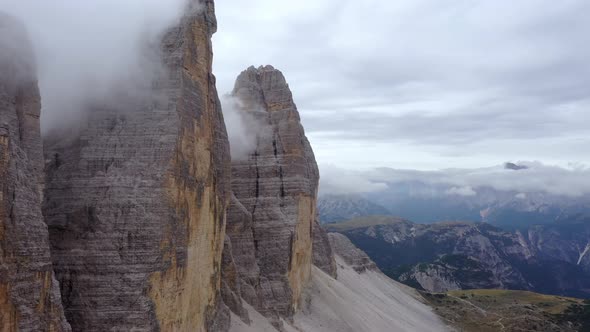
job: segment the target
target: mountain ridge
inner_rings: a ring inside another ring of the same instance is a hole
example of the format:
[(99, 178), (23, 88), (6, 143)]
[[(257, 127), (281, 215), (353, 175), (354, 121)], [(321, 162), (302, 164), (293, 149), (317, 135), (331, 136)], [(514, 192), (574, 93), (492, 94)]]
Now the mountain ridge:
[[(430, 224), (417, 224), (398, 218), (380, 216), (361, 218), (345, 223), (328, 226), (328, 230), (343, 233), (363, 250), (390, 276), (416, 287), (436, 292), (469, 288), (502, 288), (531, 290), (548, 294), (588, 296), (590, 283), (590, 260), (583, 253), (590, 235), (590, 223), (574, 224), (570, 230), (553, 225), (532, 227), (528, 232), (509, 232), (485, 223), (457, 222), (445, 222)], [(538, 273), (544, 269), (552, 272)]]

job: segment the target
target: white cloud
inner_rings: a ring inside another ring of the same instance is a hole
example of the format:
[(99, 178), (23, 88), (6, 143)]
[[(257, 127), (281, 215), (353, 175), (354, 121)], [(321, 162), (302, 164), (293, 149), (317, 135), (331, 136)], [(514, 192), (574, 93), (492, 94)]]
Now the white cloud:
[[(563, 196), (576, 197), (590, 194), (590, 168), (578, 164), (569, 168), (547, 165), (537, 162), (521, 162), (517, 164), (526, 166), (529, 168), (516, 171), (507, 169), (502, 165), (486, 168), (464, 169), (449, 169), (434, 171), (400, 170), (401, 169), (382, 168), (360, 171), (348, 171), (345, 178), (339, 170), (334, 171), (334, 167), (322, 168), (322, 186), (325, 178), (331, 183), (336, 179), (341, 178), (345, 180), (352, 177), (356, 183), (366, 183), (365, 188), (387, 184), (393, 188), (400, 183), (420, 182), (428, 185), (448, 187), (445, 193), (468, 196), (476, 195), (480, 188), (488, 187), (500, 191), (514, 192), (514, 195), (527, 195), (527, 193), (544, 193)], [(362, 192), (362, 190), (356, 190), (353, 192)]]
[(464, 186), (466, 187), (453, 187), (447, 190), (446, 194), (450, 195), (467, 196), (473, 196), (477, 195), (477, 192), (473, 190), (474, 189), (469, 186)]
[(46, 131), (78, 119), (86, 103), (105, 103), (120, 95), (127, 97), (140, 94), (151, 89), (152, 80), (161, 66), (159, 54), (161, 34), (179, 18), (184, 7), (185, 0), (124, 0), (92, 0), (88, 1), (70, 0), (49, 1), (31, 0), (0, 0), (0, 10), (16, 17), (24, 23), (28, 30), (34, 47), (38, 64), (38, 73), (43, 105), (42, 118), (42, 127)]
[(258, 112), (263, 119), (268, 115), (263, 109), (255, 110), (249, 110), (245, 109), (240, 100), (230, 95), (224, 95), (221, 99), (224, 118), (230, 142), (230, 148), (232, 160), (243, 160), (248, 158), (248, 156), (255, 152), (258, 137), (265, 134), (268, 128), (262, 120), (256, 116)]
[(332, 165), (324, 165), (320, 167), (321, 173), (320, 194), (351, 194), (358, 193), (375, 192), (387, 189), (387, 183), (371, 181), (360, 172), (343, 169)]

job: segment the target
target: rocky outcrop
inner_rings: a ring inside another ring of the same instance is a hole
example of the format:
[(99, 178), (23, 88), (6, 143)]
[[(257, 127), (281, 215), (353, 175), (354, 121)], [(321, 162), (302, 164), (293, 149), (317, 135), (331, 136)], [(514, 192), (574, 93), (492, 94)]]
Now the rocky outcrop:
[(46, 153), (47, 182), (44, 211), (49, 228), (54, 266), (61, 288), (66, 315), (75, 331), (184, 331), (227, 330), (229, 315), (219, 296), (225, 215), (230, 196), (229, 179), (230, 171), (229, 146), (212, 72), (212, 54), (211, 37), (216, 29), (213, 0), (195, 0), (178, 25), (166, 32), (161, 45), (164, 72), (153, 85), (153, 92), (120, 99), (106, 105), (89, 105), (89, 118), (75, 137), (63, 137), (56, 133), (48, 138)]
[(58, 285), (54, 277), (50, 256), (48, 231), (41, 212), (41, 203), (43, 159), (39, 120), (41, 107), (36, 75), (35, 60), (23, 26), (12, 18), (0, 13), (0, 88), (0, 331), (69, 331), (70, 327), (64, 317)]
[(232, 187), (235, 197), (229, 209), (227, 231), (232, 243), (232, 252), (240, 278), (241, 296), (266, 317), (291, 317), (299, 306), (300, 296), (309, 279), (312, 265), (312, 235), (316, 209), (319, 174), (313, 153), (300, 122), (299, 115), (290, 90), (282, 73), (270, 66), (257, 68), (251, 67), (239, 75), (232, 95), (238, 99), (243, 111), (254, 117), (259, 125), (255, 149), (247, 159), (232, 161)]
[(335, 257), (329, 237), (327, 233), (321, 226), (317, 220), (313, 223), (313, 264), (332, 277), (337, 279), (337, 269)]
[(367, 271), (373, 271), (378, 270), (377, 266), (369, 257), (366, 253), (359, 249), (344, 235), (336, 233), (329, 233), (328, 235), (331, 246), (333, 249), (335, 254), (339, 256), (351, 267), (358, 273), (361, 273)]

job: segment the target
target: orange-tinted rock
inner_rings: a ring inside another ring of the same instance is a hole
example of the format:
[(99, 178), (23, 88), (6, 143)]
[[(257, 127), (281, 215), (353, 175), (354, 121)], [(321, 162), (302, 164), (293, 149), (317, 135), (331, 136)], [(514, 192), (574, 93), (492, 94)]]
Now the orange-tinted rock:
[(192, 6), (177, 26), (166, 32), (162, 44), (163, 63), (167, 73), (160, 77), (147, 97), (131, 99), (118, 104), (90, 108), (90, 117), (76, 137), (64, 139), (57, 134), (49, 138), (47, 153), (47, 186), (44, 210), (51, 234), (52, 253), (56, 274), (61, 283), (65, 314), (76, 331), (222, 331), (228, 328), (229, 313), (220, 298), (221, 256), (224, 243), (225, 214), (229, 199), (230, 171), (229, 146), (212, 71), (212, 52), (211, 37), (216, 29), (213, 0), (194, 1), (200, 6)]

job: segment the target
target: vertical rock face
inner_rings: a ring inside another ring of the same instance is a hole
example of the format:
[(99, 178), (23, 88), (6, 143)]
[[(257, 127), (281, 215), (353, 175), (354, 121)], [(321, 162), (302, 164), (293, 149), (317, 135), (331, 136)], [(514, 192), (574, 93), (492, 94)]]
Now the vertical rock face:
[(0, 331), (69, 331), (70, 328), (64, 317), (58, 286), (52, 270), (47, 227), (43, 220), (41, 209), (42, 174), (43, 158), (39, 124), (40, 110), (40, 97), (36, 79), (35, 60), (24, 29), (21, 24), (10, 17), (0, 13), (0, 271)]
[(232, 165), (232, 189), (235, 195), (229, 210), (227, 231), (232, 243), (232, 252), (240, 279), (240, 289), (242, 297), (264, 315), (290, 317), (298, 307), (302, 290), (306, 285), (310, 276), (312, 261), (312, 233), (316, 214), (317, 192), (319, 175), (312, 149), (306, 137), (290, 90), (282, 73), (270, 66), (257, 68), (250, 67), (238, 77), (233, 94), (240, 102), (244, 111), (256, 118), (261, 128), (252, 128), (258, 133), (256, 150), (245, 160), (233, 160)]
[(44, 211), (49, 228), (53, 258), (56, 274), (61, 283), (62, 296), (67, 318), (76, 331), (198, 331), (227, 329), (229, 315), (224, 310), (219, 296), (225, 215), (230, 193), (229, 182), (230, 171), (229, 146), (211, 68), (212, 62), (211, 36), (216, 30), (213, 0), (195, 1), (178, 25), (165, 34), (162, 44), (162, 56), (166, 74), (160, 77), (147, 97), (121, 100), (113, 106), (93, 107), (87, 122), (76, 137), (51, 136), (48, 140), (46, 152), (47, 185), (45, 194)]

